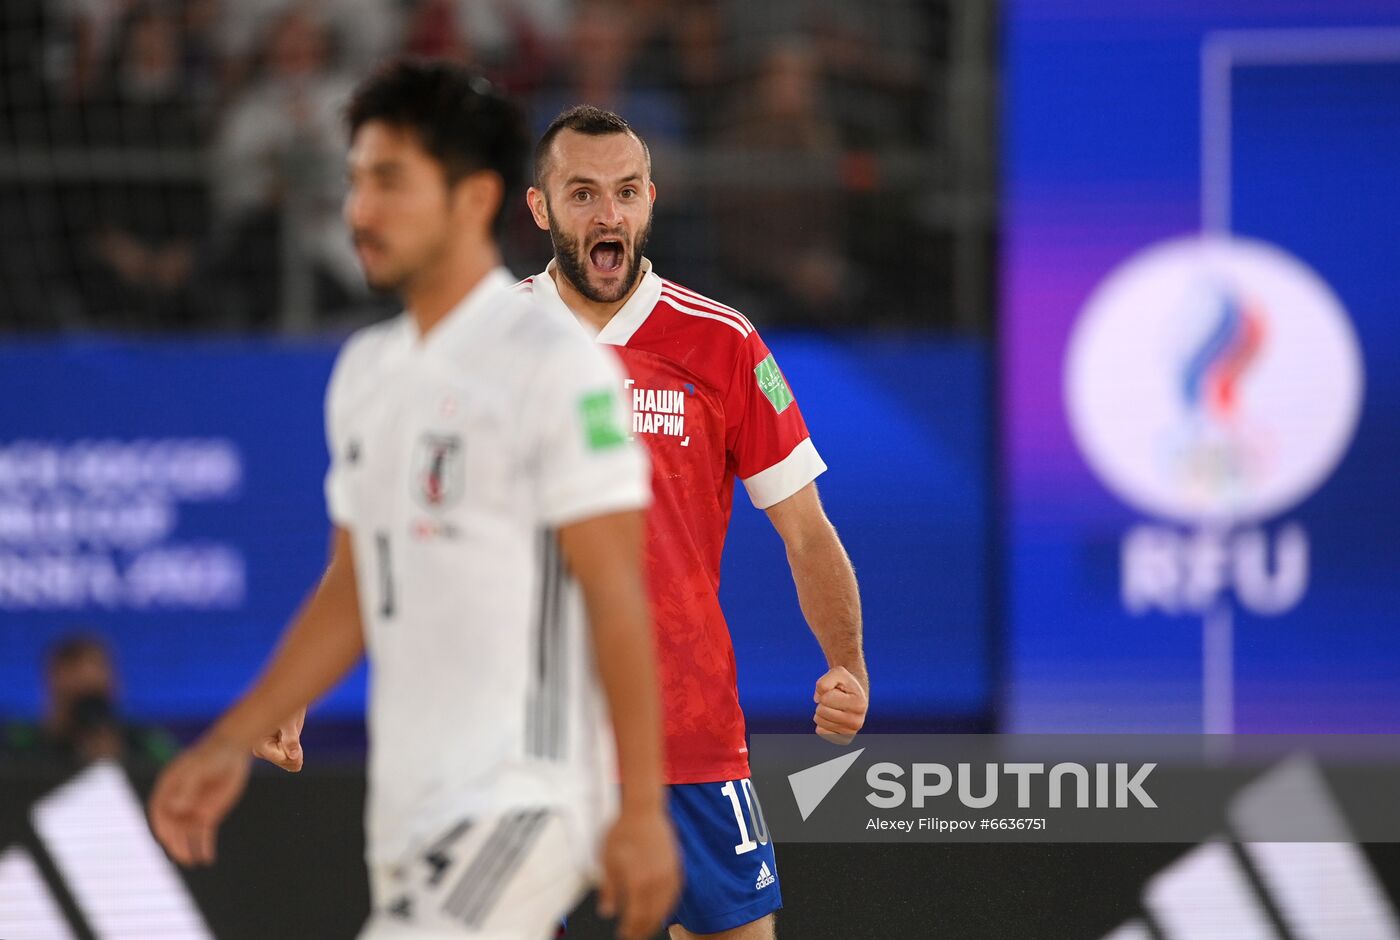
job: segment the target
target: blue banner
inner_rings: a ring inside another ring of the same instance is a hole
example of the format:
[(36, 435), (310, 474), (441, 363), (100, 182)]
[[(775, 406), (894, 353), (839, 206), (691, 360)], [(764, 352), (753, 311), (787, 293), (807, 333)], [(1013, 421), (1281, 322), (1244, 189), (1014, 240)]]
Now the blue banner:
[(1007, 5), (1001, 374), (1007, 517), (1008, 725), (1017, 731), (1383, 732), (1400, 725), (1400, 591), (1392, 574), (1400, 563), (1397, 426), (1400, 422), (1400, 273), (1393, 260), (1400, 216), (1400, 8), (1388, 0), (1336, 0), (1327, 4), (1220, 0), (1016, 0)]
[[(110, 638), (118, 659), (125, 712), (139, 719), (195, 719), (214, 714), (246, 687), (324, 564), (329, 530), (321, 490), (326, 461), (321, 405), (335, 350), (324, 344), (87, 341), (0, 347), (0, 715), (35, 716), (40, 706), (43, 649), (58, 636), (83, 627)], [(774, 336), (770, 338), (831, 471), (819, 481), (827, 508), (848, 546), (862, 582), (875, 712), (884, 718), (981, 717), (988, 709), (986, 356), (975, 344)], [(812, 686), (826, 665), (800, 614), (780, 541), (740, 489), (724, 564), (723, 598), (735, 638), (744, 704), (757, 723), (808, 721)], [(329, 715), (352, 718), (363, 709), (363, 675), (343, 684), (321, 708)]]

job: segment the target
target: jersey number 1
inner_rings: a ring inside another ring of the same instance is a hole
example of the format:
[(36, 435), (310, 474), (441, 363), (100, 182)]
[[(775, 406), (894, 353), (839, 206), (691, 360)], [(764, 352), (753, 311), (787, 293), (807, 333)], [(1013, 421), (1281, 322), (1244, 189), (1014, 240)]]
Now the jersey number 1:
[(389, 534), (381, 531), (376, 534), (377, 559), (380, 577), (380, 589), (381, 597), (380, 616), (387, 619), (394, 617), (395, 606), (394, 589), (392, 576)]

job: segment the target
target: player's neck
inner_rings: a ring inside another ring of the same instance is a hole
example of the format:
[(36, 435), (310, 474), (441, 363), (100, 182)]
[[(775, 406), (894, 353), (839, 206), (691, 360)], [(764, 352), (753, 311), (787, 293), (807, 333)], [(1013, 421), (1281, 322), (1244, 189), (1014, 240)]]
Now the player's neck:
[(403, 300), (417, 326), (420, 338), (424, 337), (446, 317), (488, 274), (502, 263), (499, 250), (492, 246), (465, 253), (465, 257), (444, 260), (419, 274), (404, 292)]
[(640, 286), (642, 278), (638, 277), (627, 294), (617, 301), (606, 303), (595, 302), (582, 295), (555, 265), (550, 272), (561, 299), (572, 312), (599, 333), (610, 322), (613, 317), (632, 297)]

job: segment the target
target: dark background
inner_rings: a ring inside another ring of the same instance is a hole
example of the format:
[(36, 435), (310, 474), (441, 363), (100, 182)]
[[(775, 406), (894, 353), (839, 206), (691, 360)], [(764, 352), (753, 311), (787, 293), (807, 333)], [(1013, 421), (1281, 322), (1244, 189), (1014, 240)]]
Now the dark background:
[[(779, 936), (790, 938), (848, 938), (945, 937), (963, 940), (1097, 940), (1140, 912), (1140, 892), (1145, 881), (1192, 847), (1178, 844), (1072, 845), (1068, 844), (870, 845), (778, 844), (778, 856), (785, 906), (779, 918)], [(221, 940), (333, 940), (355, 936), (368, 912), (368, 890), (362, 865), (364, 780), (358, 769), (320, 766), (294, 776), (264, 770), (254, 774), (247, 794), (220, 832), (218, 866), (185, 873), (192, 894)], [(63, 780), (62, 774), (37, 772), (0, 777), (0, 845), (20, 841), (41, 859), (41, 851), (28, 832), (26, 806)], [(1366, 845), (1365, 850), (1390, 895), (1400, 890), (1400, 845)], [(570, 937), (589, 940), (613, 935), (593, 913), (590, 897), (570, 920)], [(132, 780), (144, 797), (152, 777), (137, 771)]]

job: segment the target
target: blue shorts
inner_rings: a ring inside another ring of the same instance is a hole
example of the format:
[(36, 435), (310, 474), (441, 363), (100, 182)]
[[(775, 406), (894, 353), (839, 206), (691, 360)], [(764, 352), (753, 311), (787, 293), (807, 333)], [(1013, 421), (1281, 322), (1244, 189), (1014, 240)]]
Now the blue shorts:
[(707, 934), (735, 928), (759, 919), (783, 906), (774, 852), (759, 802), (749, 779), (723, 782), (668, 786), (671, 812), (681, 847), (685, 881), (679, 905), (670, 919), (692, 933)]

